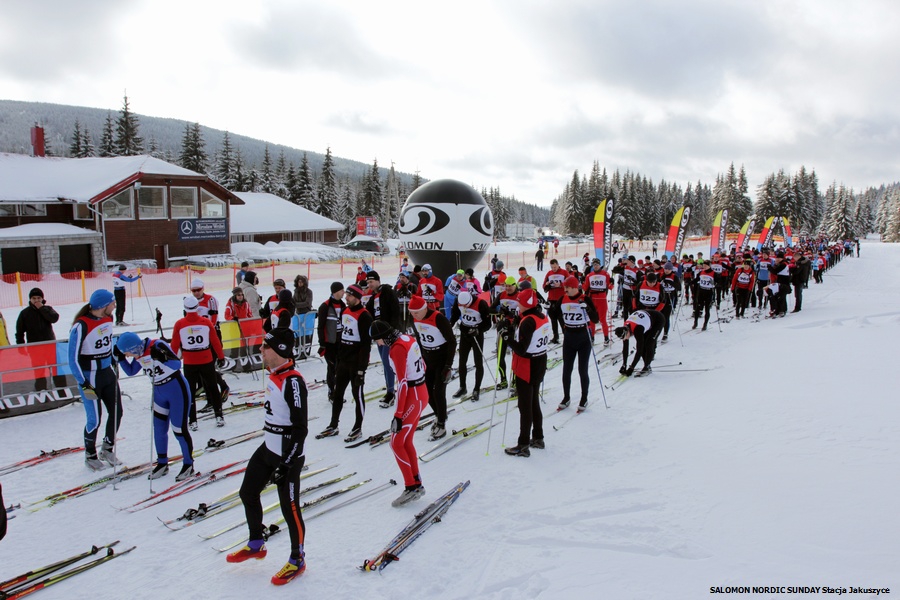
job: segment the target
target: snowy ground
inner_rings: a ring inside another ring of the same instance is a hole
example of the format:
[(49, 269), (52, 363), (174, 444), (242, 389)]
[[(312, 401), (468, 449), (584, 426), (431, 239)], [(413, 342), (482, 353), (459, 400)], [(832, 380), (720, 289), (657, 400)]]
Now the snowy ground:
[[(897, 402), (900, 373), (889, 366), (900, 327), (900, 279), (883, 275), (900, 257), (900, 246), (864, 243), (861, 258), (846, 260), (806, 291), (803, 311), (778, 320), (732, 321), (703, 333), (691, 332), (683, 314), (679, 329), (658, 352), (656, 365), (683, 362), (683, 368), (712, 370), (654, 374), (605, 392), (611, 409), (604, 409), (595, 371), (591, 373), (592, 408), (558, 432), (552, 430), (569, 415), (555, 415), (546, 420), (546, 448), (526, 459), (504, 456), (501, 444), (514, 445), (518, 427), (516, 410), (491, 436), (477, 437), (421, 468), (428, 493), (415, 507), (391, 509), (395, 489), (309, 522), (306, 545), (309, 569), (302, 579), (278, 590), (268, 583), (287, 557), (286, 533), (270, 540), (268, 560), (229, 566), (211, 545), (238, 540), (242, 528), (211, 542), (197, 537), (244, 517), (239, 508), (179, 532), (169, 532), (157, 522), (237, 488), (237, 477), (134, 514), (114, 510), (148, 496), (148, 480), (135, 479), (34, 513), (18, 509), (0, 548), (0, 580), (117, 538), (137, 551), (40, 593), (42, 598), (193, 598), (244, 599), (249, 597), (370, 598), (633, 598), (686, 599), (712, 596), (711, 586), (826, 586), (900, 589), (897, 506), (900, 441)], [(55, 411), (0, 421), (0, 466), (54, 448), (80, 445), (84, 416), (80, 404)], [(400, 475), (388, 447), (347, 449), (339, 438), (308, 439), (306, 458), (340, 466), (308, 480), (309, 484), (356, 471), (350, 482), (372, 479), (359, 493)], [(355, 567), (374, 554), (422, 507), (459, 481), (473, 482), (445, 517), (380, 575), (358, 572)], [(76, 454), (3, 477), (6, 504), (31, 501), (93, 479)], [(150, 387), (142, 377), (121, 383), (127, 394), (119, 454), (129, 465), (149, 461)], [(230, 416), (224, 430), (202, 420), (195, 445), (261, 428), (262, 413), (252, 410)], [(198, 469), (207, 470), (251, 455), (255, 441), (197, 458)], [(453, 429), (489, 418), (488, 396), (479, 405), (463, 404), (449, 418)], [(329, 405), (323, 388), (311, 392), (311, 434), (326, 426)], [(545, 393), (546, 413), (552, 413), (561, 395), (561, 366), (547, 374)], [(366, 417), (365, 436), (387, 428), (391, 414), (372, 405)], [(324, 378), (324, 364), (310, 360), (299, 366), (308, 380)], [(180, 296), (153, 299), (166, 315), (179, 314)], [(257, 389), (262, 385), (247, 375), (229, 378), (233, 390)], [(379, 369), (371, 368), (366, 389), (383, 386)], [(314, 282), (317, 303), (324, 299), (328, 282)], [(613, 366), (601, 371), (607, 385), (617, 376)], [(66, 324), (77, 307), (58, 307)], [(416, 437), (420, 453), (430, 446), (422, 432)], [(174, 482), (172, 474), (154, 486), (157, 491)], [(349, 406), (342, 422), (342, 434), (349, 425)], [(494, 417), (504, 419), (503, 404)]]

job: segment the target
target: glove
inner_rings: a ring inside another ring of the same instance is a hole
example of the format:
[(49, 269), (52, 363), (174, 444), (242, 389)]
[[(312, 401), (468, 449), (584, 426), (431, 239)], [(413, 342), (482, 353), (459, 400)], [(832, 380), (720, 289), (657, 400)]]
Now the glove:
[(117, 346), (114, 346), (112, 351), (114, 356), (115, 360), (120, 362), (125, 360), (126, 358), (125, 354), (121, 352)]
[(218, 369), (222, 369), (226, 366), (226, 362), (224, 358), (221, 358), (216, 360), (216, 368)]
[(623, 375), (625, 375), (627, 370), (627, 367), (623, 365), (622, 365), (619, 370), (619, 373)]
[(632, 367), (631, 367), (627, 369), (624, 374), (627, 378), (628, 377), (632, 376), (634, 372), (634, 368)]
[(282, 462), (276, 468), (272, 475), (271, 481), (275, 484), (279, 485), (285, 481), (288, 475), (291, 468), (290, 464)]
[(92, 401), (96, 401), (99, 397), (94, 387), (86, 382), (81, 386), (84, 397), (88, 400)]
[(475, 337), (479, 331), (475, 328), (466, 328), (468, 329), (464, 330), (464, 334), (470, 337)]
[(504, 342), (508, 342), (510, 338), (509, 331), (506, 329), (499, 333), (501, 337)]
[(318, 349), (318, 355), (322, 357), (324, 357), (326, 353), (326, 349), (324, 347), (320, 346)]
[(138, 274), (137, 277), (139, 279), (141, 279), (142, 278), (142, 274)]
[(402, 418), (395, 416), (392, 420), (390, 428), (390, 432), (393, 434), (401, 432), (402, 426)]
[(451, 381), (452, 370), (450, 366), (445, 366), (442, 372), (442, 380), (444, 384), (449, 383), (450, 379)]

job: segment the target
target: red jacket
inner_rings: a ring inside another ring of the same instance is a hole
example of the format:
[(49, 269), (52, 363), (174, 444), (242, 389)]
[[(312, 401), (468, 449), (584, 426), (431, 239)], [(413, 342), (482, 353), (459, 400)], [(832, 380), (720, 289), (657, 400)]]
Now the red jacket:
[(199, 316), (196, 312), (189, 312), (186, 316), (176, 322), (173, 329), (171, 346), (174, 352), (183, 354), (183, 365), (200, 365), (212, 362), (217, 358), (222, 359), (224, 355), (222, 345), (212, 323), (207, 318)]

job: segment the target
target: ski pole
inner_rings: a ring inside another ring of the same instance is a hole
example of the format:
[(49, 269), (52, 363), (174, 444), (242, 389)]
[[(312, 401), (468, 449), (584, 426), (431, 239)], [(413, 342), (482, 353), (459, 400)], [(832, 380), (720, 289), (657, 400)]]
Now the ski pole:
[[(153, 406), (153, 394), (151, 390), (150, 423), (150, 459), (149, 463), (152, 464), (154, 460), (154, 418), (155, 418)], [(151, 495), (154, 494), (153, 485), (153, 478), (149, 478), (149, 491)], [(189, 411), (189, 406), (184, 407)]]
[(722, 331), (721, 324), (721, 320), (719, 314), (718, 304), (714, 304), (715, 306), (716, 313), (717, 317), (716, 321), (720, 334)]
[[(486, 456), (490, 455), (489, 454), (489, 450), (491, 438), (491, 431), (493, 427), (494, 412), (496, 412), (492, 406), (491, 411), (490, 426), (488, 430), (488, 437), (486, 451)], [(502, 337), (498, 336), (498, 352), (497, 356), (498, 366), (498, 371), (499, 373), (500, 350), (502, 343)], [(495, 383), (492, 398), (492, 405), (496, 403), (497, 388), (496, 379), (494, 379)], [(508, 413), (508, 407), (507, 410)]]
[[(593, 361), (595, 367), (598, 375), (598, 380), (600, 384), (600, 388), (604, 403), (607, 409), (609, 408), (604, 391), (604, 386), (596, 353), (593, 343), (593, 340), (591, 340), (590, 348), (592, 353)], [(591, 336), (590, 325), (590, 320), (588, 316), (586, 308), (582, 308), (583, 315), (585, 320), (585, 329), (589, 336)], [(543, 385), (543, 379), (542, 381), (542, 387)]]

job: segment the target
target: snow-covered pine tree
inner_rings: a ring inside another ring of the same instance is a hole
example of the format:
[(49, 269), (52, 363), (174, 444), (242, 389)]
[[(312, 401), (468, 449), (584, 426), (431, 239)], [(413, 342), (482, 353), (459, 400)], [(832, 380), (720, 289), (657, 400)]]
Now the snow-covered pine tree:
[[(361, 191), (362, 203), (360, 216), (365, 216), (378, 217), (382, 215), (383, 199), (382, 188), (377, 160), (377, 157), (373, 163), (372, 169), (368, 172), (363, 182)], [(379, 223), (380, 227), (384, 227), (383, 223)]]
[(115, 127), (113, 118), (110, 112), (108, 111), (104, 125), (99, 150), (99, 157), (110, 157), (118, 155), (115, 143)]
[(301, 163), (297, 173), (297, 185), (299, 189), (299, 204), (303, 207), (311, 211), (315, 211), (319, 201), (317, 197), (312, 175), (309, 167), (308, 154), (304, 152), (301, 159)]
[(335, 172), (334, 162), (330, 147), (327, 147), (326, 154), (323, 163), (321, 176), (318, 181), (318, 203), (315, 212), (339, 222), (343, 223), (344, 221), (339, 204), (338, 187)]
[(129, 105), (127, 94), (123, 97), (123, 105), (116, 123), (116, 130), (115, 147), (117, 155), (122, 156), (131, 156), (143, 154), (143, 139), (139, 134), (139, 121), (137, 115), (131, 112)]
[(226, 130), (223, 135), (222, 144), (221, 148), (217, 154), (217, 158), (213, 172), (213, 176), (216, 181), (230, 191), (240, 191), (240, 180), (238, 173), (236, 161), (235, 150), (232, 145), (229, 132)]
[(82, 148), (82, 133), (79, 120), (76, 118), (72, 135), (72, 139), (69, 148), (69, 155), (74, 158), (81, 158)]
[(209, 160), (199, 123), (194, 124), (186, 123), (181, 145), (181, 150), (179, 158), (179, 163), (182, 167), (201, 174), (206, 174), (209, 169)]
[(854, 224), (852, 219), (853, 215), (853, 206), (854, 200), (852, 190), (848, 190), (845, 186), (841, 185), (838, 189), (834, 201), (826, 218), (826, 231), (829, 237), (834, 240), (852, 238), (855, 233)]
[(393, 161), (392, 160), (385, 187), (385, 198), (384, 205), (380, 222), (385, 237), (395, 237), (397, 233), (399, 218), (399, 214), (401, 206), (400, 201), (399, 178), (397, 177)]
[(258, 173), (259, 177), (258, 190), (253, 190), (275, 194), (277, 187), (276, 176), (274, 172), (273, 165), (268, 143), (266, 143), (264, 153), (263, 161), (260, 169)]

